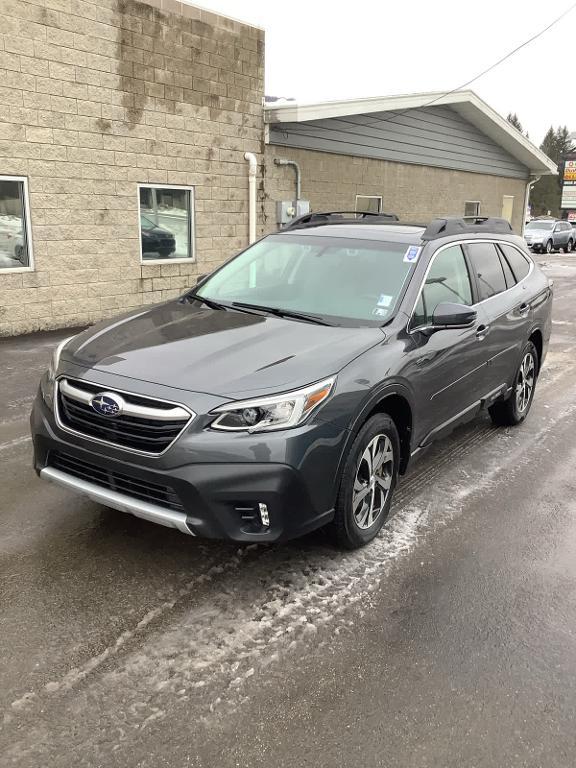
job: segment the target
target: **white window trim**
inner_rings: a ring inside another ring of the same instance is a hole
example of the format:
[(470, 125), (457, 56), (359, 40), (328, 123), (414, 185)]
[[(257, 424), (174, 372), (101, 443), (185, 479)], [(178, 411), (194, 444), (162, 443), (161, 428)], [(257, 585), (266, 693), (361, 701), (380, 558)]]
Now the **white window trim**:
[(379, 209), (378, 213), (382, 213), (383, 209), (383, 196), (379, 195), (370, 195), (356, 194), (355, 199), (355, 211), (362, 213), (366, 211), (358, 211), (358, 199), (379, 199)]
[[(141, 266), (151, 265), (182, 264), (187, 264), (196, 263), (196, 246), (195, 242), (196, 238), (195, 209), (195, 187), (187, 185), (169, 184), (139, 183), (137, 186), (137, 201), (140, 261)], [(143, 259), (143, 257), (140, 221), (140, 189), (178, 189), (190, 192), (190, 201), (191, 205), (190, 218), (190, 228), (191, 232), (190, 241), (191, 254), (189, 257), (175, 258)]]
[(32, 231), (30, 213), (29, 193), (28, 186), (28, 178), (24, 176), (8, 175), (0, 175), (0, 181), (11, 181), (23, 183), (24, 199), (24, 217), (26, 242), (28, 253), (29, 265), (20, 267), (0, 267), (0, 274), (14, 274), (31, 272), (35, 272), (35, 267), (32, 240)]

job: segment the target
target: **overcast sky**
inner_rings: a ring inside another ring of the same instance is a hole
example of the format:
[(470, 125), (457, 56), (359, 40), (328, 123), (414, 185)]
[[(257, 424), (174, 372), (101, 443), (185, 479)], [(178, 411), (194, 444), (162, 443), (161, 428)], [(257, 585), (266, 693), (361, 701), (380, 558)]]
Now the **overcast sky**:
[[(266, 34), (266, 94), (309, 101), (442, 90), (450, 90), (468, 80), (544, 27), (572, 5), (575, 0), (483, 0), (471, 4), (449, 0), (339, 0), (200, 0), (194, 4), (264, 27)], [(470, 87), (505, 117), (511, 111), (517, 113), (532, 141), (539, 145), (549, 125), (567, 125), (570, 131), (576, 131), (576, 93), (573, 82), (576, 53), (576, 9), (563, 21)]]

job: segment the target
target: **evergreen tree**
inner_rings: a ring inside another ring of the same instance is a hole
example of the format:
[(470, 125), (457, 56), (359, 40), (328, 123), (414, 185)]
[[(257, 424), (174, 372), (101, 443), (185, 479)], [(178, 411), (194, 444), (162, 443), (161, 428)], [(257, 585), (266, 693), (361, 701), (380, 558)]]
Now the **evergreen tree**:
[(509, 113), (507, 117), (507, 121), (520, 131), (522, 134), (523, 132), (523, 127), (516, 113)]
[(558, 165), (559, 171), (558, 176), (544, 176), (537, 182), (532, 191), (530, 201), (533, 216), (545, 215), (549, 212), (554, 216), (561, 216), (560, 206), (561, 198), (563, 162), (565, 156), (571, 149), (570, 135), (566, 126), (561, 126), (555, 129), (551, 126), (543, 139), (540, 149), (554, 162)]

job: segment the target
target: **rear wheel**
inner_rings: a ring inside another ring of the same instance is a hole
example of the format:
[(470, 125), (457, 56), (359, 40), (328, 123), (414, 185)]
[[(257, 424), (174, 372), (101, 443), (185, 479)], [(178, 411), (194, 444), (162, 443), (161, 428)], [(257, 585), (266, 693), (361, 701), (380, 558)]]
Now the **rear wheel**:
[(528, 342), (523, 351), (520, 365), (515, 376), (512, 391), (506, 400), (494, 404), (489, 410), (493, 423), (499, 426), (511, 426), (519, 424), (526, 418), (531, 407), (534, 395), (538, 371), (538, 354), (532, 342)]
[(347, 549), (355, 549), (363, 546), (375, 538), (389, 515), (393, 491), (397, 480), (400, 457), (400, 444), (397, 429), (391, 418), (385, 414), (377, 414), (369, 419), (361, 429), (353, 443), (343, 468), (332, 528), (338, 544)]

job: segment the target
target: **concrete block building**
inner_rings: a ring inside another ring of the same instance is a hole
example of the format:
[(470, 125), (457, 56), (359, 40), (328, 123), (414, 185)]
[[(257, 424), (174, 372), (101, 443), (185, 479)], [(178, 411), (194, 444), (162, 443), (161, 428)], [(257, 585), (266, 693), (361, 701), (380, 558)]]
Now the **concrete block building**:
[(301, 176), (301, 194), (315, 209), (386, 210), (415, 221), (442, 214), (505, 215), (521, 230), (528, 182), (538, 175), (556, 172), (553, 163), (473, 93), (431, 94), (306, 105), (289, 102), (264, 106), (264, 30), (173, 0), (2, 0), (0, 7), (0, 336), (91, 323), (133, 308), (174, 297), (250, 242), (249, 177), (256, 167), (257, 202), (252, 214), (258, 235), (278, 229), (277, 202), (296, 199), (294, 169), (276, 164), (277, 158), (297, 161)]

